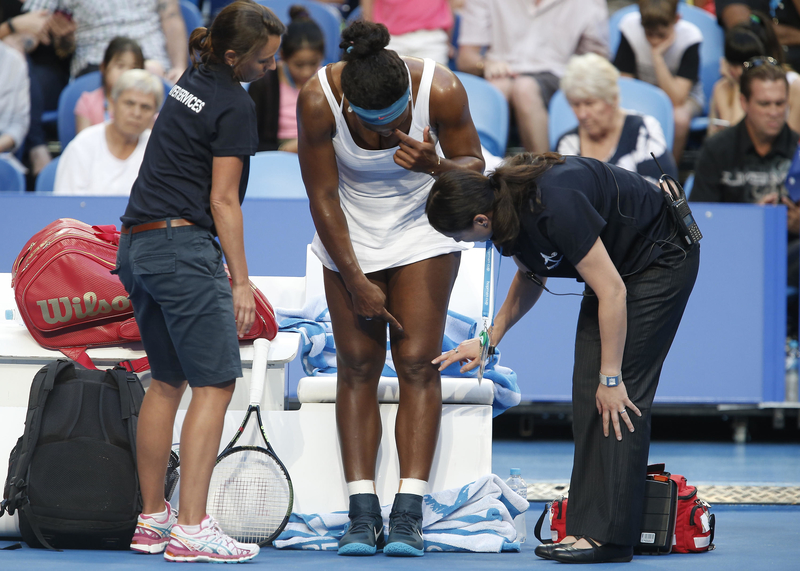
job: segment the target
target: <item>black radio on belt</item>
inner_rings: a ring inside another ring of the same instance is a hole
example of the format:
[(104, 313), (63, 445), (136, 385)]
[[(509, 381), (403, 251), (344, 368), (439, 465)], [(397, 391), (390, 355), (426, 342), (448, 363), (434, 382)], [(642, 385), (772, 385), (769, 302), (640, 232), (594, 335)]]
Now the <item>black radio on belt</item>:
[(672, 216), (682, 236), (688, 245), (692, 245), (700, 241), (703, 237), (689, 207), (684, 189), (674, 178), (664, 172), (654, 155), (650, 153), (663, 175), (659, 178), (659, 186), (665, 201)]

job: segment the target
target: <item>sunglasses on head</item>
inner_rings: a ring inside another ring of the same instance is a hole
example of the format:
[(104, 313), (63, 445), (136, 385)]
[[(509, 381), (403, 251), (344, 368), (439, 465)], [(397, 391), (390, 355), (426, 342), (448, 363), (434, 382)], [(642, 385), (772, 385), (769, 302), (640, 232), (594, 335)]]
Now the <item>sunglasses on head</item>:
[(776, 67), (780, 67), (780, 63), (774, 58), (767, 56), (758, 56), (750, 59), (743, 64), (745, 69), (751, 69), (756, 68), (763, 65), (771, 65)]

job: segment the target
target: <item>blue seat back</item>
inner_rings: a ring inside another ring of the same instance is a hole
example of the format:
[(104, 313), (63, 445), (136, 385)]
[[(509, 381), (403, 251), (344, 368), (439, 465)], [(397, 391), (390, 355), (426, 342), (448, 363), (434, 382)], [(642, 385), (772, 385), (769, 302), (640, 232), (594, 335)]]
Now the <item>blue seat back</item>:
[[(661, 89), (643, 81), (624, 77), (619, 79), (620, 97), (620, 106), (643, 114), (650, 115), (658, 120), (663, 129), (667, 148), (672, 151), (674, 136), (674, 120), (672, 103), (668, 96)], [(561, 135), (574, 128), (578, 125), (578, 121), (571, 108), (563, 92), (559, 89), (551, 99), (549, 107), (548, 132), (550, 148), (554, 150)]]
[(54, 189), (54, 184), (60, 157), (56, 157), (41, 170), (36, 179), (35, 184), (35, 190), (37, 193), (42, 192), (52, 192)]
[(8, 161), (0, 156), (0, 191), (24, 191), (26, 188), (24, 175)]
[(191, 0), (180, 0), (180, 8), (184, 21), (188, 38), (195, 28), (204, 26), (203, 16), (197, 6), (196, 2), (192, 2)]
[(59, 140), (63, 150), (75, 135), (75, 118), (74, 111), (76, 104), (82, 93), (95, 90), (101, 86), (102, 79), (100, 71), (94, 71), (86, 74), (77, 78), (69, 83), (62, 91), (59, 97), (58, 112), (58, 124), (57, 122)]
[(340, 11), (333, 6), (312, 0), (258, 0), (259, 3), (271, 9), (287, 26), (290, 22), (289, 11), (292, 5), (301, 5), (306, 8), (311, 18), (321, 27), (325, 40), (325, 51), (324, 64), (340, 61), (341, 52), (339, 45), (341, 41), (341, 32), (343, 25), (343, 21)]
[[(707, 114), (708, 109), (714, 84), (720, 77), (719, 68), (719, 60), (724, 54), (724, 32), (714, 17), (704, 10), (684, 3), (679, 3), (678, 10), (680, 17), (696, 25), (704, 36), (700, 49), (700, 79), (702, 83), (705, 96), (705, 106), (702, 114)], [(638, 5), (634, 4), (616, 11), (609, 18), (609, 30), (610, 34), (609, 43), (612, 60), (618, 49), (621, 37), (619, 26), (621, 20), (627, 14), (638, 10)]]
[(257, 153), (250, 159), (250, 167), (249, 178), (246, 196), (250, 198), (297, 199), (306, 199), (307, 197), (301, 174), (298, 154), (280, 151), (266, 151)]
[(477, 130), (482, 144), (491, 153), (499, 157), (504, 157), (507, 144), (509, 125), (509, 109), (507, 101), (501, 92), (489, 82), (479, 77), (462, 72), (454, 72), (463, 85), (468, 96), (470, 111), (473, 122)]

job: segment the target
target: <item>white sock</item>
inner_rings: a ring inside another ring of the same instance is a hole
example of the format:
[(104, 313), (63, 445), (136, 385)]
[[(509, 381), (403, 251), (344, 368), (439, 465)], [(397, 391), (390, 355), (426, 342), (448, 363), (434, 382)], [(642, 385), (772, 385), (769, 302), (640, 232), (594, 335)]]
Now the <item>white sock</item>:
[(374, 480), (359, 480), (347, 483), (348, 495), (352, 496), (358, 494), (376, 494), (376, 489)]
[(414, 494), (416, 495), (423, 496), (427, 493), (428, 482), (422, 480), (410, 478), (400, 479), (400, 483), (398, 491), (400, 493)]
[(168, 511), (165, 505), (165, 509), (162, 512), (150, 514), (142, 514), (141, 513), (142, 517), (154, 519), (158, 522), (165, 522), (168, 518)]
[(201, 529), (201, 527), (198, 523), (198, 525), (182, 525), (180, 526), (186, 534), (193, 535), (195, 535), (199, 533)]

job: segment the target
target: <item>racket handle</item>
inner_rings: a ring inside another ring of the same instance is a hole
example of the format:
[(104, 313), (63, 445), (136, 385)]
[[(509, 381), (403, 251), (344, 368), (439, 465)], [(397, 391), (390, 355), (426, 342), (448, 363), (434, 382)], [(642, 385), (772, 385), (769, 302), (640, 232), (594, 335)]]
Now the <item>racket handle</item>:
[(250, 383), (250, 405), (260, 405), (263, 393), (268, 363), (268, 356), (270, 345), (269, 340), (262, 338), (256, 338), (253, 344), (253, 356)]

